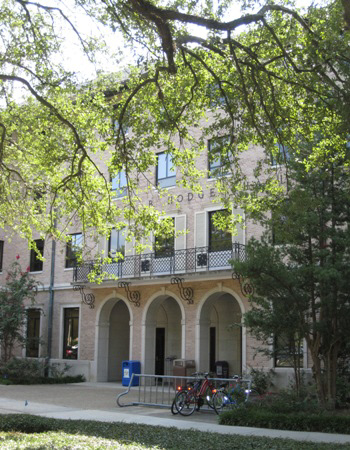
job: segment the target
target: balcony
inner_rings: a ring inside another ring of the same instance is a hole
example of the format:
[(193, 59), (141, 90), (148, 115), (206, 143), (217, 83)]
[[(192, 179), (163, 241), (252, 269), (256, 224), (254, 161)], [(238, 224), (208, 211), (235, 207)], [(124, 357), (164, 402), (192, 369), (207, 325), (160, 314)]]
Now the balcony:
[(197, 273), (202, 272), (218, 270), (232, 270), (232, 265), (230, 262), (245, 260), (245, 246), (235, 242), (230, 249), (210, 251), (209, 247), (200, 247), (188, 249), (164, 252), (160, 254), (150, 253), (131, 256), (125, 256), (124, 260), (107, 264), (101, 264), (98, 260), (87, 261), (74, 267), (73, 274), (73, 282), (84, 282), (88, 281), (88, 276), (95, 266), (98, 272), (102, 274), (105, 281), (115, 279), (116, 276), (118, 279), (151, 278), (172, 275)]

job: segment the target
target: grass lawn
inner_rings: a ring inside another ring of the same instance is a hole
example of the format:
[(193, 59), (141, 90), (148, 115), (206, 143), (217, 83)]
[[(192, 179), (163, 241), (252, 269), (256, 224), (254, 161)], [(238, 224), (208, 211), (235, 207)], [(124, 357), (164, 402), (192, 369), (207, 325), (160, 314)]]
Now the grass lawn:
[(294, 441), (282, 439), (274, 439), (255, 437), (248, 437), (208, 433), (192, 430), (179, 430), (175, 428), (168, 428), (134, 424), (116, 423), (105, 423), (90, 421), (59, 420), (26, 415), (1, 415), (0, 423), (0, 448), (7, 449), (79, 449), (177, 449), (181, 450), (206, 449), (224, 450), (233, 449), (294, 449), (299, 450), (308, 449), (323, 450), (330, 449), (349, 449), (350, 445), (324, 444)]

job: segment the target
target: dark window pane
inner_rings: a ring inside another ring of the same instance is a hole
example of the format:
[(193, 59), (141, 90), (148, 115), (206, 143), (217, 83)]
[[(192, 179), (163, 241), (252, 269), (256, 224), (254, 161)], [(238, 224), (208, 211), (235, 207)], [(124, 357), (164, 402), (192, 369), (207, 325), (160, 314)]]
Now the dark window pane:
[(275, 337), (275, 367), (294, 367), (295, 364), (297, 368), (298, 367), (303, 367), (303, 352), (302, 341), (300, 338), (292, 336), (291, 338), (283, 334)]
[(63, 354), (63, 359), (77, 359), (78, 355), (79, 321), (79, 308), (64, 308), (64, 331)]
[[(43, 269), (43, 261), (39, 260), (37, 256), (37, 252), (33, 249), (31, 249), (30, 254), (30, 270), (31, 272), (42, 271)], [(40, 252), (41, 256), (44, 256), (44, 240), (40, 239), (34, 241), (36, 245), (39, 252)]]
[[(156, 236), (155, 241), (155, 258), (169, 257), (174, 255), (174, 249), (175, 239), (174, 234), (170, 236), (163, 235), (165, 236)], [(173, 224), (174, 222), (174, 217), (173, 219)]]
[(217, 251), (232, 250), (232, 237), (231, 233), (225, 230), (222, 230), (217, 227), (214, 222), (215, 222), (214, 217), (220, 215), (227, 217), (229, 213), (227, 210), (215, 211), (209, 213), (209, 251), (212, 252)]
[(74, 267), (77, 263), (77, 258), (81, 255), (83, 242), (83, 238), (81, 233), (71, 234), (71, 241), (67, 243), (66, 250), (66, 268), (70, 268)]
[(226, 175), (229, 171), (229, 166), (232, 162), (232, 155), (229, 148), (230, 140), (230, 136), (223, 136), (221, 137), (215, 138), (208, 141), (208, 153), (209, 173), (209, 177), (218, 177)]
[(36, 309), (29, 309), (27, 312), (27, 338), (26, 353), (26, 357), (39, 357), (40, 328), (40, 310)]
[(271, 162), (272, 166), (274, 166), (284, 164), (290, 159), (289, 148), (281, 144), (277, 143), (276, 145), (277, 149), (277, 154), (275, 155), (271, 155)]

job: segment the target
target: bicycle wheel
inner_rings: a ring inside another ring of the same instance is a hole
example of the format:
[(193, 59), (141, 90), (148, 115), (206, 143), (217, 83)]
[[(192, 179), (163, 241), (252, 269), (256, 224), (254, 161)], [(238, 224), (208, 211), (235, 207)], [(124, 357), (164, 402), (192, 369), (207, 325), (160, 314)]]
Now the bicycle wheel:
[(251, 389), (250, 391), (249, 389), (249, 394), (246, 401), (250, 403), (257, 403), (261, 402), (262, 398), (262, 397), (256, 389)]
[(178, 412), (182, 415), (187, 416), (191, 415), (194, 411), (196, 407), (196, 400), (194, 395), (186, 390), (182, 390), (177, 393), (173, 403), (175, 404), (175, 407)]
[(237, 403), (233, 400), (232, 400), (227, 392), (223, 391), (218, 391), (214, 394), (213, 399), (213, 406), (216, 413), (219, 414), (227, 410), (229, 410), (233, 409), (237, 407)]
[(214, 395), (214, 394), (210, 386), (208, 386), (204, 395), (205, 400), (209, 407), (213, 409), (214, 409), (213, 399)]
[(174, 399), (171, 406), (171, 413), (174, 415), (178, 414), (178, 410), (177, 410), (175, 402), (175, 397)]

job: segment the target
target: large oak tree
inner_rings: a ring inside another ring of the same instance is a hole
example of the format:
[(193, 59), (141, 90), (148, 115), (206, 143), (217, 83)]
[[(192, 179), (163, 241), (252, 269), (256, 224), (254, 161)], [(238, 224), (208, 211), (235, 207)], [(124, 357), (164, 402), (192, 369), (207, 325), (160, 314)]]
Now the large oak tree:
[[(267, 155), (278, 152), (276, 143), (288, 145), (290, 151), (297, 152), (300, 136), (311, 141), (317, 130), (322, 129), (326, 140), (341, 148), (349, 130), (348, 38), (341, 1), (329, 2), (300, 13), (287, 3), (259, 5), (257, 1), (251, 10), (242, 6), (242, 17), (230, 20), (230, 12), (235, 2), (220, 2), (215, 11), (211, 2), (87, 1), (78, 1), (75, 5), (96, 21), (115, 31), (116, 40), (124, 37), (125, 46), (137, 55), (139, 63), (118, 75), (101, 77), (82, 85), (63, 67), (62, 24), (74, 35), (88, 57), (93, 58), (98, 48), (97, 41), (85, 39), (67, 8), (61, 2), (54, 6), (22, 0), (3, 0), (0, 11), (2, 20), (0, 73), (2, 101), (0, 127), (1, 227), (14, 230), (30, 239), (32, 229), (64, 236), (67, 224), (77, 219), (86, 231), (97, 228), (101, 233), (108, 233), (107, 226), (123, 219), (148, 227), (155, 226), (160, 214), (143, 204), (137, 186), (143, 176), (145, 186), (153, 184), (146, 172), (155, 164), (154, 149), (161, 147), (172, 153), (175, 163), (183, 173), (183, 184), (194, 189), (199, 176), (194, 163), (196, 155), (205, 148), (205, 138), (221, 134), (230, 135), (230, 141), (220, 149), (234, 166), (230, 183), (218, 184), (223, 198), (240, 204), (254, 215), (271, 206), (282, 193), (274, 173), (258, 164), (255, 174), (260, 181), (245, 191), (245, 175), (240, 169), (241, 154), (253, 143), (263, 145)], [(111, 199), (110, 180), (121, 169), (125, 169), (129, 184), (128, 208), (117, 208)], [(313, 166), (327, 153), (326, 141), (321, 140), (304, 163)], [(214, 121), (202, 130), (202, 139), (193, 140), (192, 129), (198, 127), (209, 108), (213, 111)], [(102, 153), (107, 160), (107, 167), (98, 162)], [(131, 124), (133, 133), (126, 133)]]

